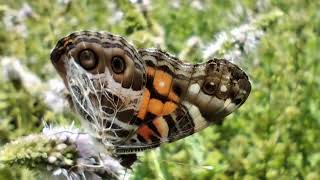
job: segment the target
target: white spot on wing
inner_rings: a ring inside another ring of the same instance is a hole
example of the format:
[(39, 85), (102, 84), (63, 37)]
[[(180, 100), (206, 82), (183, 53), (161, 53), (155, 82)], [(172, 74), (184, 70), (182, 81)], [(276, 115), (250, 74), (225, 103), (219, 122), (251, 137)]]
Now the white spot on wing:
[(190, 95), (194, 95), (198, 94), (198, 93), (200, 90), (200, 86), (196, 83), (194, 84), (192, 84), (188, 89)]
[(224, 85), (223, 84), (220, 88), (221, 93), (222, 92), (226, 92), (227, 91), (227, 87)]
[(159, 85), (160, 87), (164, 87), (165, 86), (165, 82), (161, 81), (160, 80)]
[(231, 103), (226, 107), (226, 111), (230, 112), (234, 111), (237, 107), (237, 105), (233, 103)]
[(199, 131), (204, 128), (207, 127), (208, 123), (202, 116), (198, 107), (194, 105), (187, 102), (182, 103), (187, 107), (188, 107), (189, 114), (190, 114), (193, 120), (195, 126), (194, 128), (195, 132)]
[(210, 107), (211, 111), (214, 111), (219, 112), (220, 110), (224, 108), (224, 101), (215, 97), (213, 97), (208, 105)]
[(224, 104), (224, 108), (225, 108), (231, 103), (231, 99), (229, 98), (225, 100)]

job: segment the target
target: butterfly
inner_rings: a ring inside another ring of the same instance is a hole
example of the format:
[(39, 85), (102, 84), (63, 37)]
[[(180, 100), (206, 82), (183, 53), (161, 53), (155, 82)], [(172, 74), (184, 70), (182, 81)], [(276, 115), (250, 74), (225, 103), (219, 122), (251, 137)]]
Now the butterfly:
[(224, 59), (213, 58), (204, 63), (194, 64), (186, 63), (171, 55), (159, 49), (137, 49), (122, 37), (106, 32), (81, 31), (73, 33), (59, 40), (56, 46), (51, 52), (50, 59), (56, 70), (63, 80), (70, 95), (71, 105), (82, 119), (82, 123), (97, 140), (114, 156), (119, 159), (121, 164), (126, 167), (130, 167), (137, 159), (136, 153), (149, 149), (157, 147), (166, 142), (173, 142), (198, 132), (212, 124), (221, 124), (224, 118), (242, 105), (250, 95), (251, 87), (249, 79), (245, 72), (236, 65)]

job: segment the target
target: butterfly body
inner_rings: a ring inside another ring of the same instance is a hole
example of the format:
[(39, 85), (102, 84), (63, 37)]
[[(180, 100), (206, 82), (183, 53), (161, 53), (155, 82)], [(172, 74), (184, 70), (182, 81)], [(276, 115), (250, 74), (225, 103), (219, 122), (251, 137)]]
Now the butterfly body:
[(226, 60), (220, 59), (212, 59), (202, 64), (193, 64), (185, 63), (163, 51), (155, 49), (145, 49), (137, 50), (122, 37), (103, 32), (82, 31), (71, 34), (61, 39), (51, 54), (51, 61), (62, 78), (71, 95), (72, 103), (83, 122), (97, 139), (99, 139), (114, 155), (127, 159), (133, 159), (137, 152), (156, 147), (165, 142), (172, 142), (190, 135), (214, 123), (220, 124), (225, 116), (231, 113), (244, 103), (250, 93), (251, 87), (248, 77), (239, 67)]

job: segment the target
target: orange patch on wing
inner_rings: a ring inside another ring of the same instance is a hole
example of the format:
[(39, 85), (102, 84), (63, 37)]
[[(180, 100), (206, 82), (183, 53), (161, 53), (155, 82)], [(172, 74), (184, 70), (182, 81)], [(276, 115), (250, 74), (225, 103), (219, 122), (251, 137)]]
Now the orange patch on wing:
[(180, 99), (179, 96), (175, 95), (177, 94), (175, 93), (171, 90), (169, 93), (168, 98), (173, 101), (177, 103), (178, 103)]
[(65, 47), (70, 43), (72, 43), (72, 40), (71, 39), (67, 39), (67, 41), (66, 39), (63, 46)]
[(153, 131), (146, 125), (141, 125), (143, 126), (139, 127), (138, 132), (138, 134), (144, 138), (148, 143), (151, 143), (152, 142), (151, 139), (152, 134), (153, 136)]
[(149, 101), (150, 97), (150, 93), (148, 89), (145, 89), (144, 93), (143, 94), (139, 111), (137, 117), (143, 120), (144, 119), (147, 112)]
[(171, 113), (176, 110), (177, 106), (176, 104), (170, 101), (166, 102), (163, 106), (162, 115), (164, 115), (162, 116), (167, 115)]
[(149, 100), (148, 108), (148, 112), (152, 113), (158, 116), (161, 116), (162, 114), (163, 107), (163, 103), (160, 100), (152, 98), (152, 99)]
[(161, 138), (166, 138), (168, 137), (169, 129), (167, 122), (162, 118), (164, 117), (159, 117), (157, 118), (152, 121), (153, 125), (157, 128), (157, 130), (161, 136)]
[(153, 84), (154, 87), (156, 91), (160, 94), (164, 96), (168, 96), (168, 94), (169, 94), (172, 81), (172, 76), (167, 73), (164, 72), (160, 70), (156, 70), (154, 79)]
[(155, 69), (152, 67), (147, 67), (147, 75), (153, 77), (155, 73)]

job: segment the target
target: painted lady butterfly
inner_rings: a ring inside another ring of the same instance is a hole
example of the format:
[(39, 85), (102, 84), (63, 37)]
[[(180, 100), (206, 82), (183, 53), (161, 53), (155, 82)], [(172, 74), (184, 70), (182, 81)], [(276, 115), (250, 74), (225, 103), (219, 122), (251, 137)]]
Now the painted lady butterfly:
[(51, 61), (63, 80), (70, 94), (72, 105), (92, 134), (126, 167), (130, 167), (136, 159), (136, 153), (147, 149), (154, 148), (165, 142), (173, 142), (197, 132), (211, 124), (221, 124), (224, 118), (238, 108), (246, 101), (251, 89), (251, 85), (247, 75), (238, 67), (225, 59), (212, 59), (202, 64), (191, 64), (183, 62), (163, 51), (156, 49), (143, 49), (137, 50), (122, 37), (105, 32), (97, 32), (84, 31), (73, 33), (59, 40), (51, 55)]

